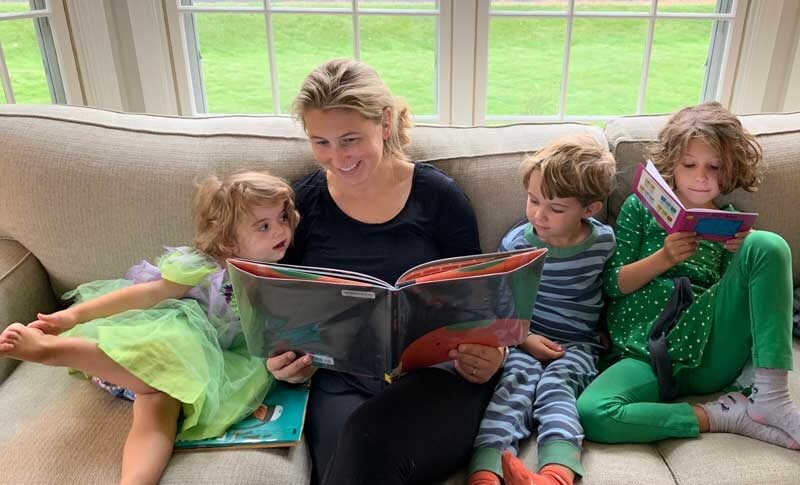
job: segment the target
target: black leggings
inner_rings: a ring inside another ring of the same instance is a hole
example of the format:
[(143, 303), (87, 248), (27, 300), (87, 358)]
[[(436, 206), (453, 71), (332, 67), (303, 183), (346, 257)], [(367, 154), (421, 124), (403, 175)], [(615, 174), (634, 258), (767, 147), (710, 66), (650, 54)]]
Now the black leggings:
[[(383, 390), (379, 383), (319, 370), (314, 378), (306, 428), (314, 468), (312, 482), (328, 485), (349, 484), (412, 484), (443, 480), (466, 464), (485, 408), (493, 393), (499, 372), (487, 383), (479, 385), (469, 383), (456, 374), (437, 368), (427, 368), (411, 372)], [(326, 470), (322, 483), (319, 476)]]

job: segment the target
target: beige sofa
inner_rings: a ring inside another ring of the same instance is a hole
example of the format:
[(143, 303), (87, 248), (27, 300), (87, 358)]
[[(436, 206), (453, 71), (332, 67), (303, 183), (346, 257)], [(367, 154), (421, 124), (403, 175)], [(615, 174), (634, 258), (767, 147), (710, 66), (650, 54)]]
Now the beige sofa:
[[(132, 263), (159, 255), (162, 245), (188, 244), (191, 240), (190, 201), (193, 179), (199, 174), (264, 166), (291, 180), (316, 168), (301, 129), (290, 120), (278, 117), (233, 116), (189, 119), (125, 114), (74, 107), (0, 105), (0, 328), (14, 321), (29, 322), (37, 311), (52, 311), (60, 305), (58, 296), (79, 283), (93, 279), (119, 277)], [(112, 483), (118, 478), (120, 454), (131, 412), (130, 404), (107, 395), (65, 370), (0, 359), (0, 483)], [(630, 189), (631, 167), (640, 160), (643, 144), (653, 140), (665, 117), (627, 117), (609, 122), (605, 132), (595, 127), (569, 123), (472, 128), (424, 126), (413, 129), (412, 158), (432, 162), (453, 176), (470, 196), (478, 216), (483, 249), (494, 249), (506, 227), (523, 216), (524, 197), (515, 169), (522, 156), (562, 133), (588, 132), (613, 149), (619, 162), (621, 189), (610, 201), (611, 218)], [(649, 445), (605, 445), (586, 443), (584, 484), (676, 484), (800, 483), (800, 454), (733, 435), (709, 434), (695, 440), (671, 440)], [(800, 218), (796, 215), (800, 182), (800, 113), (741, 117), (763, 145), (769, 171), (763, 189), (756, 195), (734, 194), (740, 208), (760, 211), (759, 227), (783, 233), (795, 251), (793, 265), (795, 286), (800, 275)], [(292, 449), (175, 454), (163, 478), (163, 483), (256, 483), (261, 484), (308, 483), (310, 461), (305, 444)], [(532, 440), (523, 447), (522, 457), (535, 464), (535, 446)], [(792, 392), (800, 401), (800, 377), (792, 373)], [(456, 475), (448, 483), (465, 483), (464, 475)], [(795, 341), (796, 356), (800, 355), (800, 345)]]

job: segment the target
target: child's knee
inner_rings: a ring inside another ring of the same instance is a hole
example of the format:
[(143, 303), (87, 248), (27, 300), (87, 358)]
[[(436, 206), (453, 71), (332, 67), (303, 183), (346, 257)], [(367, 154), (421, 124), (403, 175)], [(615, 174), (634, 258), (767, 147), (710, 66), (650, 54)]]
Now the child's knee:
[(605, 397), (584, 392), (577, 401), (577, 407), (579, 416), (587, 439), (599, 442), (615, 442), (612, 438), (617, 430), (615, 417), (623, 411), (623, 404), (621, 400), (615, 397)]
[(747, 236), (742, 243), (740, 250), (747, 248), (751, 248), (760, 252), (780, 257), (791, 262), (791, 251), (787, 242), (779, 234), (768, 231), (756, 230)]

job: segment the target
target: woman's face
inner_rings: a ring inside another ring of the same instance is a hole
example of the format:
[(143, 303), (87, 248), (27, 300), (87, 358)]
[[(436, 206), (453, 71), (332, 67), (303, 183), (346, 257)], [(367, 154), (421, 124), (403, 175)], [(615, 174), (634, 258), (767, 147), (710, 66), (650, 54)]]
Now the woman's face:
[(366, 118), (354, 110), (338, 109), (324, 110), (314, 109), (305, 113), (304, 124), (310, 140), (314, 156), (319, 163), (324, 168), (341, 183), (354, 186), (366, 185), (383, 161), (383, 145), (389, 134), (389, 122), (377, 123)]

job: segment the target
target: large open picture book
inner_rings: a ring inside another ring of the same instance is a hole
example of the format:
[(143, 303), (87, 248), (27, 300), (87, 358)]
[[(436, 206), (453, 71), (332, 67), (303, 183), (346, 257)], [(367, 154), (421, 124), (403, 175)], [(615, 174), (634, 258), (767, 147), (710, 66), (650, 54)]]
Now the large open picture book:
[(311, 355), (315, 366), (361, 375), (383, 378), (395, 376), (416, 368), (428, 366), (449, 360), (448, 352), (463, 343), (503, 346), (518, 344), (526, 338), (547, 249), (524, 249), (517, 251), (475, 255), (434, 261), (412, 268), (392, 284), (363, 274), (331, 269), (258, 262), (234, 258), (228, 259), (228, 269), (241, 316), (241, 323), (249, 351), (254, 355), (269, 357), (289, 350)]

